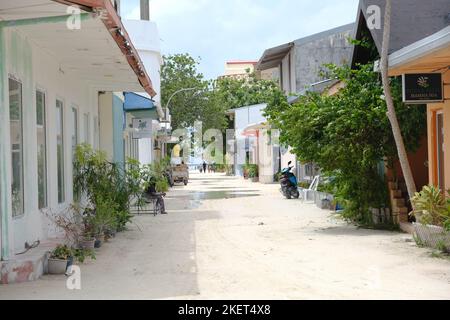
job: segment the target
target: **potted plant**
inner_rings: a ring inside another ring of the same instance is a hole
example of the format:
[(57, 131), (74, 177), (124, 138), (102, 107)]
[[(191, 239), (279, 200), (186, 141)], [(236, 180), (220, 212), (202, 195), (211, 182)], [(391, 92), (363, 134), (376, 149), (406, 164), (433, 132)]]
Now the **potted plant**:
[(244, 180), (245, 178), (246, 180), (249, 179), (249, 164), (246, 164), (242, 166)]
[(79, 244), (80, 248), (88, 250), (90, 249), (94, 249), (95, 247), (95, 243), (96, 239), (91, 233), (87, 233), (83, 235), (84, 236), (80, 239)]
[(100, 248), (105, 240), (105, 235), (106, 231), (110, 229), (115, 224), (115, 220), (116, 206), (110, 201), (104, 200), (101, 196), (97, 199), (95, 212), (89, 216), (88, 221), (89, 228), (95, 236), (94, 248)]
[(418, 242), (424, 245), (445, 251), (450, 252), (450, 200), (446, 198), (444, 194), (440, 189), (433, 186), (425, 186), (422, 191), (416, 194), (411, 200), (415, 209), (411, 214), (415, 216), (418, 223), (414, 223), (415, 236)]
[(255, 164), (253, 164), (248, 166), (248, 176), (251, 180), (253, 182), (258, 182), (259, 180), (259, 169), (257, 165)]
[(54, 275), (65, 274), (67, 269), (73, 261), (73, 250), (66, 245), (58, 245), (50, 254), (48, 261), (48, 273)]

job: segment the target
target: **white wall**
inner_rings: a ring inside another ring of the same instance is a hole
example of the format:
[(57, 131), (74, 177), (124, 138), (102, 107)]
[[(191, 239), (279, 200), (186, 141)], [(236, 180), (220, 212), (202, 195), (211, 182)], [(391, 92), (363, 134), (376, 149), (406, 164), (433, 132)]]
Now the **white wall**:
[(138, 51), (147, 72), (152, 82), (154, 90), (158, 93), (153, 99), (158, 103), (160, 103), (160, 90), (161, 86), (160, 75), (160, 69), (163, 62), (161, 52), (159, 32), (156, 23), (151, 21), (139, 20), (123, 20), (124, 25), (135, 47)]
[[(44, 91), (46, 95), (47, 151), (47, 190), (49, 207), (56, 212), (71, 203), (73, 199), (72, 186), (72, 157), (71, 126), (72, 106), (78, 109), (78, 142), (81, 142), (82, 132), (84, 132), (83, 113), (90, 113), (90, 134), (88, 143), (92, 144), (94, 128), (93, 119), (98, 116), (97, 111), (97, 93), (90, 89), (85, 82), (71, 76), (68, 70), (61, 70), (57, 58), (43, 51), (36, 45), (14, 29), (7, 28), (5, 32), (6, 36), (6, 72), (22, 82), (23, 106), (23, 139), (24, 183), (24, 215), (12, 220), (13, 246), (16, 252), (23, 250), (25, 241), (31, 243), (37, 240), (41, 240), (53, 235), (47, 227), (42, 214), (38, 209), (37, 165), (36, 113), (35, 94), (36, 88)], [(58, 205), (57, 188), (56, 128), (56, 98), (64, 101), (65, 191), (65, 203)], [(1, 138), (7, 149), (7, 159), (0, 159), (11, 165), (9, 130), (6, 130), (6, 135)], [(8, 119), (4, 122), (9, 124), (9, 112), (6, 112)], [(4, 107), (8, 108), (9, 100), (7, 95), (7, 103)], [(11, 181), (11, 172), (6, 180)], [(11, 198), (9, 189), (9, 203)]]
[[(241, 176), (243, 175), (241, 165), (245, 164), (246, 160), (246, 156), (245, 147), (247, 138), (243, 135), (244, 129), (250, 125), (255, 124), (262, 123), (268, 120), (263, 116), (263, 112), (267, 105), (265, 104), (260, 104), (258, 105), (251, 106), (235, 109), (235, 120), (236, 142), (237, 145), (235, 157), (236, 171), (236, 175)], [(256, 149), (257, 142), (255, 138), (249, 138), (250, 144), (250, 149), (251, 153)], [(254, 154), (251, 154), (251, 159), (256, 159), (258, 155)]]
[[(135, 47), (138, 51), (147, 72), (152, 82), (153, 87), (157, 94), (153, 99), (158, 106), (161, 102), (161, 83), (160, 70), (163, 62), (161, 53), (159, 33), (155, 22), (143, 20), (123, 20), (124, 25)], [(139, 139), (139, 161), (144, 164), (149, 164), (155, 161), (155, 156), (153, 143), (153, 139)], [(138, 94), (148, 97), (148, 94), (142, 92)]]
[(113, 127), (114, 123), (113, 118), (113, 92), (107, 92), (99, 95), (99, 106), (98, 104), (99, 112), (99, 117), (101, 121), (99, 136), (100, 144), (100, 149), (106, 153), (111, 162), (114, 158), (114, 133)]

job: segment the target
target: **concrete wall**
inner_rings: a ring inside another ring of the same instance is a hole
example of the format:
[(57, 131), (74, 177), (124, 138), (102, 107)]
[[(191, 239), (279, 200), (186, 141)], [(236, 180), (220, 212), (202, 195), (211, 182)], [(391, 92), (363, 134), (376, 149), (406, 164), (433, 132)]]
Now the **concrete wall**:
[(349, 45), (347, 38), (353, 36), (353, 24), (352, 27), (348, 27), (343, 30), (339, 29), (335, 32), (331, 31), (327, 33), (318, 34), (309, 38), (301, 39), (295, 42), (295, 63), (296, 85), (296, 92), (302, 91), (305, 87), (328, 78), (319, 76), (319, 72), (324, 69), (323, 64), (333, 63), (339, 65), (350, 63), (353, 47), (350, 43)]
[[(15, 29), (5, 27), (2, 45), (4, 52), (1, 71), (4, 82), (4, 94), (0, 108), (1, 121), (3, 129), (0, 133), (0, 140), (2, 147), (0, 162), (3, 168), (0, 172), (1, 176), (2, 202), (6, 202), (2, 207), (2, 222), (5, 227), (2, 232), (3, 258), (10, 258), (14, 252), (23, 250), (25, 241), (32, 243), (38, 239), (43, 240), (54, 233), (48, 228), (42, 214), (38, 209), (36, 115), (35, 91), (38, 89), (46, 93), (47, 149), (47, 184), (48, 204), (54, 211), (58, 211), (73, 201), (72, 183), (72, 143), (70, 134), (72, 130), (71, 126), (72, 106), (78, 110), (78, 141), (84, 131), (83, 114), (89, 113), (91, 130), (87, 142), (93, 144), (93, 119), (98, 116), (97, 109), (98, 102), (97, 93), (88, 87), (86, 83), (73, 77), (67, 72), (61, 72), (57, 59), (42, 50)], [(23, 147), (24, 185), (24, 215), (13, 219), (11, 204), (11, 158), (9, 126), (9, 100), (7, 85), (8, 74), (22, 82), (23, 106)], [(56, 98), (64, 101), (65, 191), (66, 202), (58, 205), (57, 188), (56, 127)], [(7, 228), (9, 233), (6, 238), (4, 233)]]
[(109, 92), (99, 94), (99, 106), (100, 126), (100, 149), (106, 152), (109, 161), (112, 161), (114, 157), (114, 139), (113, 131), (114, 133), (113, 110), (113, 93)]
[(251, 73), (255, 71), (255, 63), (253, 62), (244, 62), (240, 63), (234, 62), (227, 62), (225, 65), (225, 71), (224, 75), (227, 76), (231, 76), (244, 75), (247, 73), (247, 69)]
[[(123, 20), (124, 25), (135, 47), (138, 51), (143, 63), (152, 82), (153, 87), (158, 95), (152, 98), (157, 102), (155, 103), (160, 103), (160, 91), (161, 86), (160, 75), (160, 69), (163, 62), (161, 52), (159, 32), (155, 22), (143, 20)], [(142, 95), (147, 95), (144, 93), (138, 93)]]
[[(259, 165), (260, 177), (260, 181), (264, 183), (269, 183), (273, 182), (274, 175), (277, 169), (276, 161), (277, 157), (276, 153), (278, 149), (271, 143), (271, 139), (268, 134), (267, 130), (259, 130), (259, 137), (247, 137), (243, 135), (245, 128), (251, 125), (267, 122), (267, 119), (262, 115), (267, 104), (262, 104), (253, 106), (243, 107), (235, 110), (236, 151), (235, 155), (236, 173), (237, 176), (243, 176), (242, 164), (243, 166), (246, 161), (246, 144), (249, 144), (250, 158), (252, 162)], [(247, 139), (249, 143), (245, 143)]]

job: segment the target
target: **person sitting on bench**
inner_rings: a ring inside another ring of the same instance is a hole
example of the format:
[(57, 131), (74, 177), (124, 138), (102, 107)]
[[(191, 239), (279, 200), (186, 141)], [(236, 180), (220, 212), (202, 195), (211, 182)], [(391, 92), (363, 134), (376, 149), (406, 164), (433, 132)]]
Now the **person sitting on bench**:
[(147, 197), (152, 198), (156, 198), (156, 200), (155, 207), (161, 206), (161, 214), (167, 214), (167, 213), (165, 209), (164, 197), (167, 195), (164, 193), (158, 193), (156, 189), (156, 184), (152, 178), (151, 180), (148, 187), (147, 188), (146, 193), (145, 191)]

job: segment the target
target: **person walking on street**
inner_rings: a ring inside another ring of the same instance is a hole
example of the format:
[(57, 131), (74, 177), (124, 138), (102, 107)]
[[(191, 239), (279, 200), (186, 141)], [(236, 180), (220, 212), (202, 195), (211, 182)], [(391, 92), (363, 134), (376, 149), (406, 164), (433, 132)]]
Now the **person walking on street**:
[(207, 165), (205, 161), (203, 163), (203, 172), (206, 173), (207, 173)]

